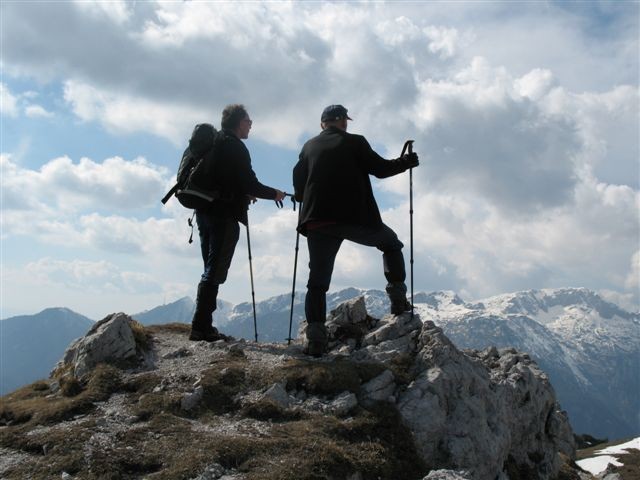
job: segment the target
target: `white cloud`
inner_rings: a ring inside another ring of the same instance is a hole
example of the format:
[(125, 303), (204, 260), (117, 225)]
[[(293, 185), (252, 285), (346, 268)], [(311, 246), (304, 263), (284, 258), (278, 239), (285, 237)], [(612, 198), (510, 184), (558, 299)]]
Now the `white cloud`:
[(89, 209), (141, 210), (157, 203), (165, 188), (170, 174), (166, 169), (152, 164), (143, 158), (137, 158), (129, 162), (119, 157), (106, 158), (101, 164), (84, 157), (77, 164), (67, 157), (60, 157), (49, 161), (36, 170), (21, 167), (12, 161), (9, 156), (3, 155), (1, 159), (3, 201), (5, 211), (30, 209), (39, 210), (50, 216), (53, 210), (59, 213), (55, 216)]
[(555, 82), (553, 74), (550, 70), (536, 68), (515, 81), (515, 88), (522, 97), (527, 97), (534, 101), (537, 101), (549, 92)]
[[(515, 218), (504, 213), (473, 193), (459, 191), (448, 195), (435, 192), (417, 195), (414, 205), (414, 233), (417, 269), (420, 280), (419, 289), (427, 290), (438, 289), (439, 279), (423, 275), (434, 267), (429, 265), (434, 255), (441, 257), (446, 273), (443, 278), (455, 276), (458, 291), (466, 291), (469, 298), (480, 298), (499, 292), (531, 288), (579, 286), (630, 293), (637, 305), (639, 301), (637, 287), (629, 280), (637, 277), (637, 248), (640, 232), (637, 217), (640, 206), (640, 194), (629, 187), (602, 184), (591, 177), (580, 178), (570, 202), (534, 217)], [(408, 206), (387, 213), (386, 217), (403, 239), (408, 239)]]
[(183, 144), (186, 132), (197, 123), (201, 123), (203, 118), (208, 118), (207, 112), (188, 106), (163, 104), (121, 92), (104, 90), (84, 83), (70, 80), (65, 83), (64, 98), (71, 106), (74, 113), (84, 121), (97, 121), (102, 123), (111, 131), (123, 133), (141, 132), (154, 134), (166, 138), (176, 144)]
[(53, 113), (48, 111), (40, 105), (31, 103), (30, 100), (38, 96), (37, 92), (31, 91), (24, 91), (15, 95), (6, 84), (0, 82), (0, 102), (2, 114), (11, 117), (17, 117), (23, 114), (30, 118), (49, 118), (53, 117)]
[(458, 32), (455, 28), (429, 26), (424, 29), (424, 31), (430, 41), (428, 46), (430, 51), (437, 54), (444, 59), (452, 57), (456, 54), (460, 40)]
[[(166, 301), (173, 301), (185, 295), (193, 295), (193, 286), (174, 282), (163, 282), (147, 271), (132, 270), (109, 261), (63, 260), (45, 257), (27, 263), (19, 268), (3, 266), (3, 318), (15, 314), (36, 313), (47, 307), (57, 306), (70, 308), (93, 319), (99, 319), (111, 313), (121, 311), (132, 314), (154, 307)], [(7, 312), (6, 308), (10, 302), (12, 312)]]
[(4, 83), (0, 83), (0, 102), (2, 113), (2, 115), (12, 116), (16, 116), (18, 113), (18, 99), (13, 95), (9, 89)]
[[(419, 288), (452, 288), (473, 299), (520, 288), (580, 285), (637, 295), (638, 189), (638, 22), (636, 5), (613, 6), (606, 25), (580, 7), (528, 2), (515, 9), (505, 3), (451, 4), (424, 3), (166, 2), (59, 3), (42, 5), (14, 2), (2, 10), (5, 71), (42, 82), (55, 78), (64, 84), (64, 98), (78, 119), (102, 125), (114, 134), (151, 133), (182, 145), (192, 125), (205, 119), (216, 124), (225, 103), (245, 102), (255, 121), (251, 136), (288, 149), (293, 159), (302, 140), (318, 130), (319, 113), (327, 103), (345, 103), (355, 120), (349, 128), (366, 136), (382, 154), (397, 156), (405, 138), (415, 138), (422, 165), (413, 172), (416, 195), (416, 237)], [(186, 248), (185, 212), (175, 203), (149, 213), (168, 183), (170, 173), (145, 161), (111, 157), (100, 163), (87, 159), (55, 158), (39, 168), (25, 168), (3, 156), (3, 234), (28, 235), (60, 245), (71, 240), (83, 248), (150, 258), (150, 262), (171, 264), (188, 259), (195, 286), (199, 264), (196, 247)], [(282, 292), (287, 273), (292, 269), (295, 214), (255, 209), (252, 226), (258, 296)], [(336, 265), (333, 286), (379, 286), (382, 278), (378, 251), (345, 245)], [(381, 188), (397, 194), (384, 215), (408, 244), (406, 205), (396, 205), (406, 197), (407, 175), (381, 182)], [(33, 94), (15, 94), (2, 85), (3, 114), (18, 115), (26, 104), (38, 113)], [(226, 291), (249, 281), (242, 235)], [(193, 280), (154, 270), (179, 292)], [(306, 246), (302, 241), (299, 276), (306, 277)], [(29, 211), (29, 222), (22, 221), (21, 212)]]
[(53, 113), (48, 111), (43, 107), (39, 105), (34, 104), (30, 104), (25, 107), (25, 116), (32, 118), (51, 118), (55, 115)]

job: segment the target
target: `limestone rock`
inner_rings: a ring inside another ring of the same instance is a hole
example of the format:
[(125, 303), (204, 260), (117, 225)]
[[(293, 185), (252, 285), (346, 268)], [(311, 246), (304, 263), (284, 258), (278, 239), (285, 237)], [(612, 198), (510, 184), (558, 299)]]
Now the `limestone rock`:
[(441, 470), (433, 470), (422, 480), (472, 480), (468, 473), (463, 471)]
[(57, 365), (54, 371), (70, 367), (74, 376), (81, 377), (92, 369), (99, 363), (115, 363), (135, 358), (137, 354), (135, 338), (131, 326), (132, 319), (124, 313), (117, 313), (109, 316), (95, 324), (84, 337), (77, 340), (66, 350), (62, 360)]
[(195, 391), (184, 394), (181, 400), (181, 408), (184, 410), (189, 411), (193, 409), (200, 403), (202, 399), (204, 394), (204, 390), (202, 386), (198, 386), (193, 390)]
[(378, 401), (389, 401), (393, 394), (396, 388), (396, 386), (393, 373), (389, 370), (385, 370), (385, 371), (360, 387), (360, 394), (361, 402), (366, 406)]
[(503, 468), (528, 472), (528, 478), (551, 479), (557, 474), (559, 467), (559, 451), (572, 455), (573, 441), (565, 414), (561, 412), (547, 378), (528, 357), (512, 350), (466, 354), (457, 349), (438, 327), (427, 320), (422, 329), (417, 360), (418, 375), (398, 398), (398, 408), (403, 418), (413, 433), (416, 446), (423, 459), (440, 467), (469, 470), (472, 477), (479, 480), (492, 480), (503, 473)]
[(278, 405), (283, 409), (288, 409), (291, 403), (291, 400), (287, 392), (280, 383), (276, 383), (269, 388), (262, 396), (263, 399), (268, 399), (272, 401)]

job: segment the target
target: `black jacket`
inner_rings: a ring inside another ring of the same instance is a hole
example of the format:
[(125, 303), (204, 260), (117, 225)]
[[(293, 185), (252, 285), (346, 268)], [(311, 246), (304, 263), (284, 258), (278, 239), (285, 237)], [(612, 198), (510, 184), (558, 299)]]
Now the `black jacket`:
[(401, 159), (387, 160), (378, 155), (363, 136), (352, 134), (334, 127), (328, 127), (315, 137), (306, 142), (300, 153), (298, 162), (293, 171), (293, 180), (296, 200), (302, 202), (298, 226), (298, 232), (306, 234), (306, 224), (311, 221), (344, 223), (375, 227), (382, 226), (382, 221), (377, 204), (374, 198), (369, 175), (373, 175), (379, 178), (386, 178), (405, 171), (409, 166)]
[(223, 130), (224, 140), (216, 151), (213, 171), (211, 188), (221, 192), (221, 199), (213, 201), (207, 212), (215, 216), (232, 218), (246, 225), (249, 196), (266, 199), (276, 199), (276, 190), (259, 182), (252, 168), (250, 154), (244, 143), (231, 131)]

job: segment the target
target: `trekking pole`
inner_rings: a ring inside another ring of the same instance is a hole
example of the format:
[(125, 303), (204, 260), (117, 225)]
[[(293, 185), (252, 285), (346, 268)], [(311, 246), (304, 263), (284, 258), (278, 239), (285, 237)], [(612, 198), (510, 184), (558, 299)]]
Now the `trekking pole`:
[[(289, 332), (287, 339), (289, 346), (292, 340), (291, 335), (293, 314), (295, 294), (296, 275), (297, 269), (297, 263), (299, 247), (299, 232), (297, 232), (295, 249), (294, 264), (293, 280), (290, 311)], [(288, 194), (284, 192), (285, 197), (287, 196), (291, 197), (294, 213), (296, 210), (296, 200), (294, 194)], [(284, 203), (280, 200), (275, 202), (278, 208), (282, 208)]]
[[(299, 247), (299, 232), (297, 232), (295, 249), (294, 266), (293, 281), (290, 312), (289, 333), (287, 339), (289, 346), (292, 339), (291, 336), (293, 313), (295, 293), (296, 276), (297, 266), (297, 262)], [(290, 196), (293, 206), (293, 211), (296, 212), (296, 202), (295, 195), (284, 192), (285, 197)], [(284, 205), (282, 200), (276, 200), (276, 206), (281, 209)]]
[[(413, 244), (413, 185), (412, 172), (413, 168), (409, 168), (410, 192), (409, 198), (410, 202), (410, 268), (411, 302), (411, 316), (413, 319), (414, 313), (414, 267)], [(409, 154), (413, 153), (413, 144), (414, 140), (407, 140), (404, 145), (401, 156), (402, 157), (407, 149)]]
[(247, 238), (248, 254), (250, 274), (251, 284), (251, 289), (253, 309), (254, 331), (255, 337), (255, 341), (258, 342), (257, 324), (256, 309), (255, 299), (254, 282), (252, 266), (252, 259), (250, 239), (249, 226), (248, 215), (246, 227), (247, 233)]
[(292, 339), (291, 335), (294, 305), (295, 291), (296, 280), (297, 264), (298, 255), (299, 247), (299, 241), (300, 233), (297, 231), (296, 238), (294, 264), (293, 279), (291, 299), (290, 315), (289, 328), (289, 332), (287, 340), (289, 346)]

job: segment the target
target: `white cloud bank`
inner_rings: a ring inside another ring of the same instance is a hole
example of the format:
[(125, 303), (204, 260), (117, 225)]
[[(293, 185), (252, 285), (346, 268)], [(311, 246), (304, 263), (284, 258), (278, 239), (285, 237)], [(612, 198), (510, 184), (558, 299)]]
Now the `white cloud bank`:
[[(581, 286), (611, 291), (638, 304), (639, 186), (638, 4), (608, 4), (588, 8), (524, 3), (513, 9), (506, 3), (422, 4), (418, 3), (150, 2), (84, 2), (41, 5), (14, 2), (4, 8), (3, 39), (7, 75), (63, 83), (63, 101), (80, 120), (100, 124), (114, 134), (151, 133), (181, 144), (194, 123), (208, 117), (216, 124), (223, 104), (239, 101), (246, 103), (254, 120), (253, 137), (291, 150), (292, 162), (303, 139), (317, 131), (320, 111), (327, 103), (345, 103), (354, 119), (351, 130), (365, 135), (386, 156), (397, 156), (405, 138), (415, 138), (422, 165), (415, 170), (417, 290), (449, 288), (473, 298), (526, 288)], [(149, 257), (149, 273), (168, 286), (176, 283), (153, 263), (173, 264), (191, 255), (194, 273), (200, 259), (173, 237), (183, 232), (184, 213), (172, 205), (159, 212), (144, 214), (164, 192), (173, 173), (142, 159), (72, 160), (66, 157), (51, 159), (38, 169), (23, 168), (3, 157), (3, 236), (21, 234), (60, 244), (71, 237), (84, 247)], [(293, 255), (295, 216), (257, 207), (253, 221), (256, 277), (265, 285), (259, 296), (284, 292)], [(378, 253), (345, 245), (336, 265), (333, 286), (380, 287), (383, 280)], [(383, 214), (408, 244), (406, 175), (379, 183), (394, 204)], [(24, 98), (2, 85), (3, 115), (17, 116)], [(245, 274), (246, 261), (240, 244), (230, 278), (230, 292)], [(16, 216), (21, 208), (31, 213), (32, 225), (21, 224)], [(299, 273), (304, 283), (306, 247), (302, 241)], [(283, 185), (290, 183), (289, 171), (282, 173)]]

